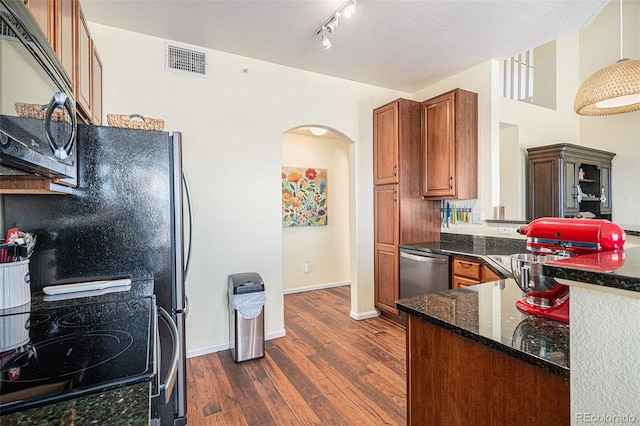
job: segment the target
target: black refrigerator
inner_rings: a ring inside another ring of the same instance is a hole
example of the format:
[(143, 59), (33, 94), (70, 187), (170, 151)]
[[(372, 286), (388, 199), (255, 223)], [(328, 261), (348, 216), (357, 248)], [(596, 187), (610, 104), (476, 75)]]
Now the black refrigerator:
[[(191, 228), (189, 196), (181, 161), (181, 134), (85, 125), (78, 125), (78, 186), (70, 195), (4, 195), (4, 226), (14, 226), (37, 235), (36, 249), (30, 260), (31, 291), (38, 291), (45, 286), (118, 277), (130, 277), (133, 287), (138, 282), (153, 280), (156, 304), (170, 315), (176, 328), (159, 325), (161, 356), (160, 377), (170, 376), (168, 391), (152, 398), (152, 418), (155, 424), (177, 425), (186, 424), (186, 384), (185, 319), (188, 308), (185, 292), (185, 280), (190, 256), (184, 254), (184, 216), (187, 220), (189, 233)], [(177, 369), (172, 361), (178, 351)]]

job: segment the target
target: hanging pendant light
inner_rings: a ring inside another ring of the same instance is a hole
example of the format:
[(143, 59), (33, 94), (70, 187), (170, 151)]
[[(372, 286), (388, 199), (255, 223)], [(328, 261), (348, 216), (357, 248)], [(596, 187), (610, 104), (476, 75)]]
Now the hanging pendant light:
[[(619, 61), (596, 72), (583, 82), (579, 89), (574, 102), (574, 111), (580, 115), (597, 116), (620, 114), (640, 110), (640, 60), (620, 59)], [(620, 44), (621, 55), (623, 59), (623, 27), (622, 0), (620, 0)]]

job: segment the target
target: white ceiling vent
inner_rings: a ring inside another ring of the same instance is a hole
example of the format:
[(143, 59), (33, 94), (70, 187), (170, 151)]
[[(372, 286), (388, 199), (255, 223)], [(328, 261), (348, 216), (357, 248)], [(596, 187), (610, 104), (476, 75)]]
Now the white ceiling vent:
[(208, 57), (205, 51), (188, 46), (165, 42), (165, 70), (203, 77), (208, 76)]

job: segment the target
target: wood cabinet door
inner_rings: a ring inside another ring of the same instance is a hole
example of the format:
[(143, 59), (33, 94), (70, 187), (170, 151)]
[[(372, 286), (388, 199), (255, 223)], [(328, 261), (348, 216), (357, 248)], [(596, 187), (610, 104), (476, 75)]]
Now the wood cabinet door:
[(564, 190), (561, 189), (560, 195), (563, 200), (562, 210), (554, 216), (561, 217), (570, 217), (576, 215), (579, 211), (580, 208), (578, 200), (578, 174), (579, 168), (577, 159), (569, 158), (565, 158), (564, 163)]
[(374, 110), (374, 185), (383, 184), (398, 183), (398, 156), (399, 134), (399, 105), (397, 101)]
[(504, 279), (504, 277), (503, 277), (497, 273), (487, 266), (483, 264), (482, 273), (482, 282), (486, 282), (497, 281)]
[(93, 55), (90, 34), (85, 17), (83, 13), (82, 8), (78, 8), (77, 35), (77, 45), (76, 90), (76, 99), (78, 106), (78, 110), (85, 119), (90, 122), (93, 116), (91, 109), (92, 100), (91, 73), (91, 68)]
[(95, 125), (102, 125), (102, 64), (95, 46), (93, 46), (93, 53), (92, 57), (93, 61), (92, 68), (92, 101), (93, 123)]
[(455, 140), (454, 93), (451, 92), (427, 101), (423, 102), (423, 195), (431, 197), (451, 197), (455, 195)]
[(398, 190), (398, 185), (384, 185), (382, 186), (376, 186), (374, 192), (374, 218), (375, 226), (374, 230), (375, 238), (375, 245), (381, 244), (395, 247), (399, 242), (399, 225)]
[(398, 256), (399, 224), (398, 185), (381, 185), (374, 188), (374, 249), (375, 255), (374, 259), (375, 279), (374, 285), (375, 295), (375, 307), (398, 316), (399, 312), (395, 307), (395, 300), (399, 300), (399, 260)]
[(51, 4), (50, 0), (29, 0), (24, 2), (35, 19), (36, 22), (46, 37), (47, 41), (52, 45), (53, 16)]
[(560, 213), (560, 208), (559, 206), (561, 199), (557, 192), (560, 191), (558, 171), (558, 160), (550, 158), (541, 160), (529, 161), (529, 219), (532, 220), (542, 217), (558, 217)]
[(54, 7), (55, 13), (54, 26), (55, 40), (54, 49), (61, 61), (71, 80), (70, 85), (71, 89), (75, 87), (75, 58), (76, 52), (75, 48), (76, 44), (76, 18), (77, 20), (76, 9), (78, 4), (77, 0), (55, 0)]
[(612, 205), (611, 192), (612, 188), (611, 183), (611, 165), (607, 164), (600, 167), (600, 179), (601, 193), (600, 191), (601, 213), (604, 214), (612, 214)]
[(375, 248), (375, 282), (374, 286), (375, 292), (375, 306), (379, 309), (395, 315), (399, 315), (399, 311), (395, 306), (395, 301), (399, 299), (399, 275), (398, 256), (396, 251), (389, 251)]

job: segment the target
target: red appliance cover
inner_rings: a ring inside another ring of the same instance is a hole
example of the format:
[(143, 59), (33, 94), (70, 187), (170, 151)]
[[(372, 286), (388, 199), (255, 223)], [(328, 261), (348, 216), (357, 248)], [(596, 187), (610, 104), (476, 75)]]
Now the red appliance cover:
[(607, 220), (601, 219), (540, 218), (539, 218), (520, 228), (518, 232), (527, 236), (527, 249), (535, 253), (546, 254), (565, 249), (575, 255), (587, 254), (618, 249), (622, 249), (627, 236), (620, 226)]

